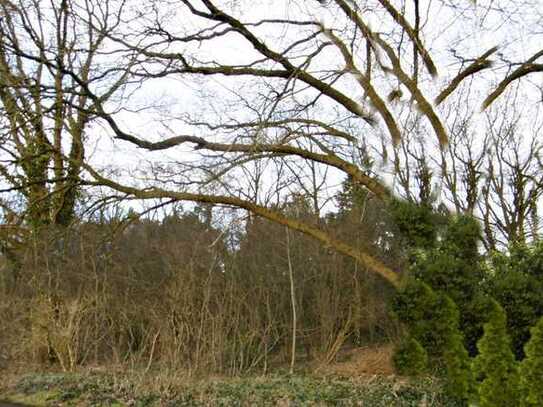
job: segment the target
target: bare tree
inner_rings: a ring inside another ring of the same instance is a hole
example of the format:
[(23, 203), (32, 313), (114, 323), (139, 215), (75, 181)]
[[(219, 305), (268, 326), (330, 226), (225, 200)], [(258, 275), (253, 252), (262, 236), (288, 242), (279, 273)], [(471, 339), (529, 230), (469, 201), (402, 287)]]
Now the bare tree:
[[(119, 24), (119, 17), (107, 2), (43, 1), (1, 2), (0, 7), (0, 107), (2, 111), (2, 160), (0, 164), (0, 176), (7, 185), (3, 192), (14, 191), (22, 194), (24, 201), (22, 219), (33, 229), (48, 225), (66, 226), (73, 222), (80, 183), (81, 166), (86, 157), (87, 132), (94, 113), (96, 102), (105, 103), (126, 83), (127, 75), (125, 71), (105, 64), (104, 44), (107, 34)], [(68, 71), (77, 75), (78, 79), (94, 89), (96, 100), (90, 98)], [(82, 21), (91, 21), (102, 29), (98, 33)], [(32, 54), (35, 58), (28, 60), (25, 54)]]
[[(496, 250), (513, 243), (527, 243), (537, 239), (541, 232), (538, 207), (542, 191), (540, 125), (536, 117), (529, 120), (534, 126), (528, 127), (515, 106), (515, 100), (512, 96), (507, 100), (498, 102), (483, 114), (485, 121), (483, 128), (478, 128), (472, 114), (462, 115), (460, 106), (456, 104), (455, 120), (450, 124), (450, 146), (439, 155), (429, 156), (427, 143), (415, 131), (406, 136), (400, 148), (396, 150), (394, 159), (396, 186), (398, 193), (411, 201), (436, 207), (440, 204), (454, 212), (469, 214), (479, 219), (483, 229), (483, 242), (487, 250)], [(460, 98), (459, 104), (465, 103), (464, 98)]]
[[(348, 177), (387, 204), (396, 197), (378, 172), (360, 165), (352, 157), (368, 136), (398, 146), (403, 138), (403, 113), (394, 106), (399, 103), (420, 122), (424, 129), (419, 136), (431, 135), (444, 150), (451, 140), (438, 110), (464, 81), (490, 68), (496, 48), (481, 51), (478, 56), (463, 59), (460, 68), (446, 73), (447, 82), (435, 79), (439, 69), (425, 43), (425, 29), (417, 5), (414, 26), (395, 3), (384, 0), (374, 7), (353, 0), (336, 0), (325, 2), (274, 2), (274, 9), (268, 8), (269, 16), (244, 14), (249, 2), (218, 3), (210, 0), (184, 0), (180, 3), (148, 2), (132, 6), (124, 22), (108, 32), (89, 19), (88, 24), (100, 35), (105, 35), (112, 47), (123, 50), (126, 56), (137, 55), (137, 62), (125, 68), (131, 79), (152, 82), (169, 78), (197, 85), (209, 96), (195, 109), (188, 108), (157, 124), (158, 131), (149, 137), (123, 125), (112, 106), (100, 97), (90, 81), (73, 69), (41, 55), (14, 47), (18, 56), (55, 68), (72, 81), (88, 99), (96, 116), (106, 123), (115, 138), (141, 149), (178, 154), (174, 165), (161, 177), (153, 176), (145, 186), (106, 177), (90, 165), (84, 164), (90, 183), (104, 185), (135, 198), (185, 200), (237, 207), (302, 232), (353, 258), (394, 285), (400, 285), (399, 275), (367, 252), (336, 238), (317, 224), (291, 218), (274, 208), (246, 198), (242, 167), (248, 162), (276, 160), (303, 164), (314, 163)], [(510, 83), (539, 70), (536, 53), (509, 75), (483, 103), (485, 108), (495, 100)], [(431, 178), (426, 159), (417, 171), (427, 180)], [(377, 31), (369, 21), (387, 21), (386, 29)], [(224, 86), (215, 88), (207, 78), (222, 77)], [(409, 101), (402, 101), (401, 90), (410, 93)], [(429, 198), (429, 188), (422, 194)]]
[(543, 178), (541, 160), (542, 144), (536, 134), (540, 134), (540, 129), (533, 129), (534, 134), (524, 134), (518, 127), (514, 117), (509, 117), (502, 111), (498, 111), (496, 115), (503, 115), (501, 120), (489, 115), (489, 120), (498, 121), (501, 126), (489, 129), (489, 139), (488, 152), (485, 158), (485, 177), (481, 190), (481, 198), (478, 203), (484, 226), (487, 247), (494, 250), (508, 244), (525, 243), (538, 238), (541, 231), (538, 204), (543, 193)]

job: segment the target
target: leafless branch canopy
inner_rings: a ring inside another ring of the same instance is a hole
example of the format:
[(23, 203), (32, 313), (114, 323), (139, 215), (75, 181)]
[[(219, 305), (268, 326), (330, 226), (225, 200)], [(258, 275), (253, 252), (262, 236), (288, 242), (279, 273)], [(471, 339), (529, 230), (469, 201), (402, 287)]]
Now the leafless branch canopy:
[[(194, 0), (175, 2), (112, 0), (101, 2), (69, 0), (44, 12), (21, 3), (2, 3), (3, 15), (0, 27), (0, 97), (6, 113), (10, 147), (5, 149), (21, 165), (27, 179), (40, 157), (49, 157), (41, 163), (39, 179), (48, 179), (50, 161), (57, 180), (77, 180), (84, 167), (89, 185), (99, 183), (136, 198), (185, 200), (226, 205), (241, 208), (304, 233), (352, 257), (396, 286), (400, 278), (386, 263), (350, 246), (315, 225), (292, 219), (272, 208), (259, 192), (263, 183), (277, 197), (297, 183), (305, 191), (309, 182), (320, 194), (330, 179), (347, 176), (386, 204), (396, 197), (387, 179), (387, 151), (391, 144), (395, 155), (393, 172), (408, 196), (411, 187), (410, 170), (417, 174), (420, 200), (432, 200), (432, 161), (441, 169), (442, 180), (452, 190), (458, 188), (459, 178), (444, 161), (450, 160), (465, 168), (466, 202), (453, 197), (455, 209), (474, 212), (485, 161), (477, 154), (467, 157), (457, 153), (459, 118), (452, 110), (467, 88), (489, 71), (503, 75), (504, 67), (493, 61), (502, 48), (493, 47), (471, 59), (439, 42), (445, 30), (435, 21), (437, 12), (456, 13), (454, 7), (425, 10), (419, 3), (382, 0), (373, 3), (349, 0), (275, 2), (272, 8), (266, 2)], [(136, 183), (104, 176), (85, 158), (85, 137), (91, 120), (133, 151), (147, 150), (150, 158), (162, 154)], [(510, 70), (483, 102), (486, 109), (516, 81), (543, 70), (538, 62), (543, 50)], [(485, 195), (501, 188), (494, 168), (487, 167)], [(144, 99), (166, 94), (174, 103), (159, 106)], [(0, 166), (0, 174), (14, 184), (21, 181), (7, 166)], [(382, 146), (383, 171), (368, 157)], [(406, 140), (414, 134), (426, 146), (415, 151)], [(54, 19), (52, 35), (38, 17)], [(416, 160), (415, 168), (405, 167), (401, 155)], [(494, 227), (505, 229), (517, 220), (500, 225), (494, 216)], [(521, 159), (507, 164), (512, 169), (521, 165)], [(64, 181), (59, 181), (56, 190), (69, 188)], [(315, 196), (316, 212), (319, 201), (330, 197)], [(460, 22), (466, 13), (453, 14)], [(317, 174), (326, 174), (326, 180), (317, 180)], [(43, 197), (50, 190), (43, 190), (35, 194)], [(466, 7), (483, 7), (466, 1)], [(419, 57), (425, 68), (418, 70)], [(271, 177), (265, 182), (258, 173)]]

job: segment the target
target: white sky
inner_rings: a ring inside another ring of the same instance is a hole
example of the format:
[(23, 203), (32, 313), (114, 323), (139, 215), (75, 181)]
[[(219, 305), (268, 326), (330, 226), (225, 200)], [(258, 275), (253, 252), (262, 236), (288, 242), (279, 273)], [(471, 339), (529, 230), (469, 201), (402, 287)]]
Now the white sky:
[[(459, 71), (460, 65), (452, 56), (453, 52), (466, 58), (475, 57), (495, 45), (500, 46), (500, 52), (494, 59), (504, 58), (514, 62), (524, 60), (541, 47), (543, 36), (543, 0), (478, 0), (476, 7), (468, 0), (422, 0), (422, 39), (437, 64), (440, 75), (437, 80), (422, 78), (421, 89), (431, 99), (442, 86)], [(237, 92), (249, 100), (260, 89), (244, 78), (235, 79), (216, 76), (203, 78), (173, 76), (149, 81), (130, 97), (127, 107), (134, 109), (153, 108), (133, 113), (124, 112), (115, 116), (122, 128), (144, 139), (155, 140), (179, 134), (195, 134), (209, 137), (211, 133), (192, 128), (176, 118), (189, 114), (205, 121), (218, 122), (233, 118), (244, 119), (250, 116), (249, 110), (235, 102)], [(125, 174), (124, 180), (145, 172), (150, 165), (172, 166), (176, 161), (190, 162), (198, 158), (188, 146), (157, 152), (143, 151), (121, 141), (112, 141), (110, 128), (94, 125), (88, 135), (91, 139), (92, 161), (96, 166), (115, 167)], [(254, 22), (264, 18), (295, 18), (299, 20), (319, 20), (329, 28), (344, 29), (345, 20), (326, 6), (319, 5), (317, 1), (240, 0), (236, 1), (215, 0), (217, 5), (226, 5), (241, 21)], [(122, 30), (126, 33), (137, 32), (144, 24), (151, 23), (153, 15), (148, 10), (154, 4), (159, 4), (158, 11), (162, 14), (167, 28), (180, 35), (203, 28), (204, 21), (189, 14), (179, 1), (149, 1), (127, 0), (131, 15), (136, 16), (142, 10), (141, 18), (129, 18)], [(196, 43), (189, 46), (162, 48), (166, 52), (182, 51), (201, 60), (219, 60), (225, 63), (248, 63), (258, 54), (238, 35), (231, 34), (210, 46)], [(541, 105), (541, 94), (534, 85), (543, 86), (543, 74), (534, 74), (512, 86), (520, 92), (525, 129), (537, 128), (541, 119), (538, 110)], [(495, 68), (475, 77), (472, 92), (473, 98), (465, 102), (465, 109), (473, 111), (496, 82), (503, 78), (506, 73), (498, 60)], [(256, 29), (273, 50), (280, 50), (289, 42), (301, 35), (300, 30), (291, 26), (277, 30), (263, 26)], [(388, 32), (391, 26), (391, 18), (381, 11), (376, 0), (368, 0), (364, 17), (375, 31)], [(342, 64), (337, 52), (329, 50), (312, 65), (312, 69), (341, 69)], [(356, 135), (362, 137), (367, 134), (367, 141), (380, 148), (380, 135), (388, 133), (382, 125), (376, 130), (372, 130), (360, 120)], [(337, 87), (355, 99), (360, 99), (361, 93), (353, 78), (346, 77), (337, 83)], [(378, 90), (383, 98), (396, 83), (395, 79), (383, 76), (378, 84)], [(321, 101), (317, 114), (318, 118), (334, 116), (334, 103)], [(474, 116), (476, 131), (483, 132), (486, 125), (484, 116)], [(413, 23), (413, 12), (408, 1), (404, 15)], [(340, 180), (339, 176), (330, 176), (332, 194)], [(274, 187), (274, 176), (271, 172), (264, 189)], [(406, 105), (395, 108), (394, 112), (400, 116)], [(404, 1), (395, 0), (394, 4), (399, 8)], [(260, 108), (260, 100), (251, 108)], [(363, 62), (364, 55), (360, 55), (359, 62)], [(169, 119), (164, 127), (165, 115)]]
[[(501, 47), (500, 54), (514, 61), (521, 61), (537, 50), (542, 36), (534, 33), (543, 13), (543, 2), (533, 0), (534, 9), (517, 9), (515, 1), (480, 0), (475, 7), (468, 1), (448, 1), (430, 0), (422, 3), (423, 40), (437, 64), (440, 75), (438, 81), (444, 84), (458, 72), (459, 65), (451, 56), (452, 50), (463, 57), (475, 57), (496, 44)], [(146, 106), (158, 104), (167, 100), (169, 105), (168, 110), (171, 115), (190, 113), (217, 122), (217, 115), (235, 114), (231, 111), (221, 113), (221, 104), (232, 100), (231, 90), (240, 91), (246, 79), (234, 79), (215, 76), (200, 80), (193, 77), (154, 80), (144, 85), (131, 102), (134, 106)], [(262, 0), (233, 2), (235, 15), (244, 21), (257, 21), (262, 18), (290, 18), (319, 20), (329, 27), (339, 27), (345, 21), (315, 1), (295, 2)], [(226, 40), (215, 44), (211, 49), (199, 43), (188, 50), (202, 59), (213, 59), (228, 63), (246, 63), (253, 59), (256, 54), (240, 36), (229, 35)], [(134, 150), (126, 142), (116, 142), (114, 148), (116, 159), (128, 163), (128, 167), (141, 168), (142, 161), (159, 159), (172, 161), (190, 156), (175, 149), (166, 152), (152, 153)], [(122, 115), (120, 123), (127, 129), (147, 139), (158, 139), (171, 134), (157, 125), (156, 116), (146, 113)], [(173, 3), (172, 10), (163, 10), (166, 15), (174, 16), (170, 29), (179, 32), (188, 32), (201, 27), (202, 21), (181, 11), (180, 3)], [(476, 77), (473, 94), (479, 92), (480, 100), (469, 102), (479, 104), (495, 82), (503, 78), (505, 72), (501, 69), (494, 69)], [(290, 27), (279, 32), (260, 30), (272, 48), (278, 50), (282, 48), (279, 43), (290, 40), (299, 34)], [(524, 95), (529, 105), (538, 103), (541, 96), (528, 82), (541, 82), (542, 75), (536, 74), (523, 81)], [(383, 13), (364, 13), (375, 31), (384, 31), (390, 27), (390, 18)], [(330, 52), (328, 60), (322, 60), (313, 68), (324, 67), (337, 58), (337, 52)], [(338, 85), (345, 93), (352, 94), (354, 80), (350, 83), (346, 80)], [(428, 85), (422, 89), (430, 98), (435, 95), (435, 86), (427, 78)], [(180, 133), (195, 131), (178, 121), (172, 127)], [(412, 23), (413, 12), (409, 1), (405, 14)], [(505, 8), (511, 17), (505, 20), (500, 8)], [(384, 78), (390, 87), (396, 83), (394, 79)], [(199, 98), (199, 93), (214, 96), (210, 99)], [(111, 146), (105, 143), (100, 150), (106, 152)], [(242, 109), (234, 115), (243, 116)], [(480, 118), (481, 131), (485, 124)], [(374, 1), (367, 5), (372, 10)], [(462, 7), (461, 13), (454, 6)], [(530, 126), (532, 117), (527, 118)], [(251, 93), (246, 88), (244, 94)], [(170, 48), (169, 52), (178, 50)]]

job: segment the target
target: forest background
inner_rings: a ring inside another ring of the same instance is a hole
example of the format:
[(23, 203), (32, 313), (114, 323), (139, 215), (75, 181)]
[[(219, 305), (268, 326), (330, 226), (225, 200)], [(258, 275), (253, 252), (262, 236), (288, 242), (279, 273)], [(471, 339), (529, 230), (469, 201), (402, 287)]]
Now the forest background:
[[(182, 1), (0, 1), (0, 62), (2, 218), (1, 238), (0, 363), (52, 366), (68, 371), (95, 364), (170, 369), (196, 375), (266, 373), (285, 366), (293, 372), (299, 363), (331, 364), (348, 348), (394, 344), (394, 363), (401, 374), (441, 374), (456, 399), (483, 399), (489, 378), (481, 338), (501, 323), (510, 340), (512, 375), (519, 374), (516, 360), (531, 360), (525, 348), (542, 313), (543, 255), (540, 217), (543, 177), (541, 151), (542, 8), (539, 1), (362, 1), (340, 0), (306, 2)], [(523, 395), (531, 392), (527, 373), (523, 374)], [(456, 349), (454, 359), (445, 350)]]

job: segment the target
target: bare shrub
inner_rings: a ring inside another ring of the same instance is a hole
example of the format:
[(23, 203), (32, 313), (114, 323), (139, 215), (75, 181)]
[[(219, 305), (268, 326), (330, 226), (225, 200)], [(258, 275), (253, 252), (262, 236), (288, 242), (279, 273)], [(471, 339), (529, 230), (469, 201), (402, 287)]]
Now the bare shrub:
[(84, 223), (62, 230), (44, 230), (32, 237), (21, 252), (18, 284), (0, 299), (0, 327), (7, 327), (6, 320), (12, 321), (2, 340), (5, 356), (14, 360), (24, 354), (27, 362), (56, 366), (66, 371), (72, 371), (83, 365), (111, 364), (147, 371), (154, 368), (182, 371), (193, 376), (206, 372), (234, 375), (252, 371), (263, 372), (285, 362), (291, 353), (292, 334), (297, 336), (297, 359), (315, 359), (330, 364), (345, 345), (385, 338), (382, 334), (370, 339), (368, 332), (384, 331), (375, 324), (386, 324), (384, 314), (372, 315), (375, 311), (370, 305), (373, 288), (366, 283), (367, 274), (350, 266), (343, 257), (321, 250), (317, 244), (298, 234), (291, 235), (291, 259), (294, 269), (292, 281), (299, 314), (296, 329), (292, 331), (290, 286), (283, 229), (267, 222), (253, 219), (234, 247), (227, 247), (225, 233), (203, 221), (194, 213), (168, 216), (160, 221), (138, 220), (121, 229), (116, 222)]

